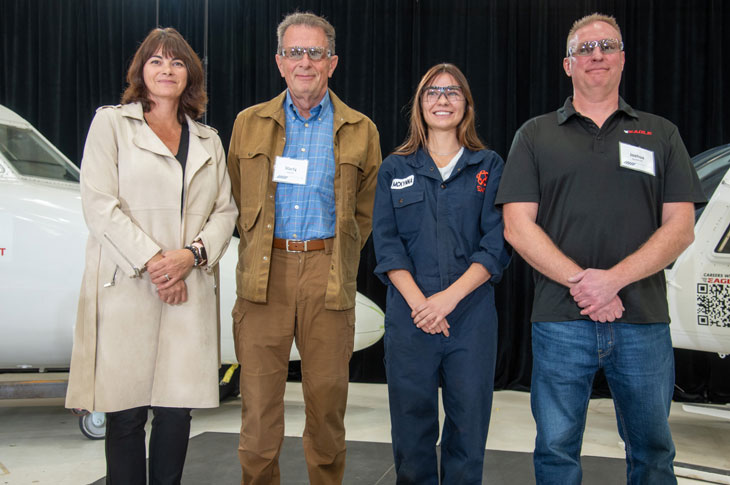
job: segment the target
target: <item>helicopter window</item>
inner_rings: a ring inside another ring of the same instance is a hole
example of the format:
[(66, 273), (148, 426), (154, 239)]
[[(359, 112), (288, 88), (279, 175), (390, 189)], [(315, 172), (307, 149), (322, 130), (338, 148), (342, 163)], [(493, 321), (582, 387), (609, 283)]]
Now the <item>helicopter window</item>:
[(78, 182), (79, 178), (78, 170), (54, 151), (48, 143), (31, 130), (5, 125), (0, 125), (0, 154), (20, 175), (65, 181)]

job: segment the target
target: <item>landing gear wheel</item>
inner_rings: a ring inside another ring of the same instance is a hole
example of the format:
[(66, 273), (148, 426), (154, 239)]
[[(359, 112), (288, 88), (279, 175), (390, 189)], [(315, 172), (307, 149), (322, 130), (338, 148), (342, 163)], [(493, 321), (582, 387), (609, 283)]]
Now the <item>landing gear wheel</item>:
[(83, 435), (90, 439), (95, 440), (103, 439), (105, 437), (106, 425), (106, 420), (105, 413), (101, 412), (92, 412), (80, 417), (79, 418), (79, 426)]

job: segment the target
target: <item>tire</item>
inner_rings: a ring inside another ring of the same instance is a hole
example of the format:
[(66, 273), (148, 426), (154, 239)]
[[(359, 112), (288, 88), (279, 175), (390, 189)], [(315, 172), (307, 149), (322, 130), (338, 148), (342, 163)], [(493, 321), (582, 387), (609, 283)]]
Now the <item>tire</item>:
[(89, 439), (96, 440), (104, 439), (106, 430), (106, 422), (105, 413), (99, 412), (92, 412), (80, 417), (79, 418), (79, 426), (82, 433), (85, 436)]

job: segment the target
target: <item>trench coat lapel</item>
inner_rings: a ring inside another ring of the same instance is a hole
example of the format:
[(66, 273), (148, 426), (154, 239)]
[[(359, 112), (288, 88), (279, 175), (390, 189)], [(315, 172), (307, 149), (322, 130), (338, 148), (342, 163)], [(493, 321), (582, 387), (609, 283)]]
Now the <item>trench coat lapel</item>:
[(144, 120), (142, 104), (138, 103), (131, 103), (121, 106), (123, 117), (139, 120), (140, 124), (136, 125), (137, 128), (133, 135), (132, 140), (133, 144), (141, 149), (157, 154), (164, 157), (174, 157), (169, 150)]
[(188, 127), (190, 136), (186, 166), (186, 187), (194, 175), (201, 167), (207, 163), (213, 163), (210, 153), (204, 148), (201, 140), (209, 137), (199, 129), (197, 124), (189, 118), (187, 118)]

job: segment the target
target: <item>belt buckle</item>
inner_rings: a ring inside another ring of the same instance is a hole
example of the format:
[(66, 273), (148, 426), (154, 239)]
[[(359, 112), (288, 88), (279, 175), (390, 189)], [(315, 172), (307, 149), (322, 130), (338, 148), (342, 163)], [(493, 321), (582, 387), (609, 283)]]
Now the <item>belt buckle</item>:
[(298, 252), (302, 252), (302, 250), (293, 250), (289, 249), (289, 246), (290, 242), (293, 243), (300, 243), (300, 242), (304, 243), (304, 247), (303, 251), (307, 251), (307, 241), (294, 240), (290, 239), (286, 239), (286, 252), (293, 253)]

